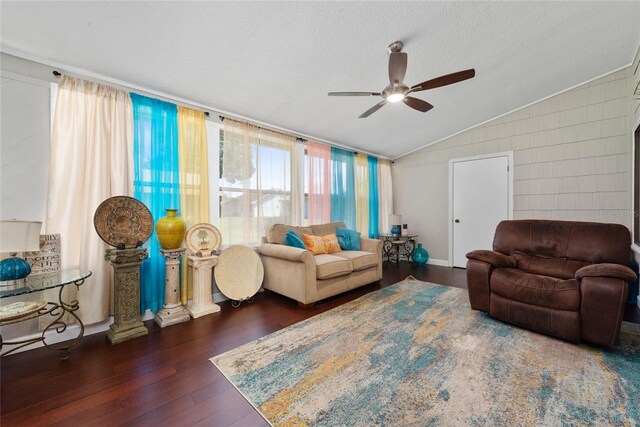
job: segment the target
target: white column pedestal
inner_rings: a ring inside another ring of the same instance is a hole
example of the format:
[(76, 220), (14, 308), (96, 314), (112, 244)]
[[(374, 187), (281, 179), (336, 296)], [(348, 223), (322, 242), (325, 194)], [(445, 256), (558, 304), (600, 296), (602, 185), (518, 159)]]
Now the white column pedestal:
[(205, 257), (189, 256), (187, 262), (192, 280), (193, 298), (191, 307), (186, 307), (193, 318), (197, 318), (206, 315), (220, 311), (220, 307), (213, 302), (212, 293), (212, 269), (217, 264), (218, 256), (213, 256)]
[(154, 317), (155, 322), (161, 327), (164, 327), (190, 320), (189, 313), (181, 303), (180, 294), (180, 258), (185, 252), (186, 248), (179, 248), (177, 249), (167, 250), (161, 249), (160, 251), (165, 258), (166, 268), (165, 293), (165, 302), (162, 309), (157, 312)]

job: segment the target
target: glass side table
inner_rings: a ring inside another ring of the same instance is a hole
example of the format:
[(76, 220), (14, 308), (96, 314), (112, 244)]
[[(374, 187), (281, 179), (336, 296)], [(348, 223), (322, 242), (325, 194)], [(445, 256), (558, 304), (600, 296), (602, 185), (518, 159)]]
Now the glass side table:
[[(0, 307), (0, 327), (30, 320), (48, 315), (53, 317), (51, 323), (44, 328), (41, 335), (34, 338), (5, 342), (0, 333), (0, 352), (5, 345), (14, 347), (0, 354), (3, 357), (21, 348), (41, 341), (45, 347), (51, 350), (61, 352), (60, 359), (65, 360), (70, 357), (70, 349), (80, 341), (84, 334), (84, 325), (75, 313), (79, 308), (79, 303), (76, 299), (68, 302), (63, 300), (63, 289), (70, 284), (78, 287), (84, 283), (85, 279), (91, 276), (92, 272), (87, 270), (70, 269), (46, 275), (29, 276), (25, 279), (14, 284), (5, 285), (0, 282), (0, 299), (39, 292), (49, 289), (59, 288), (58, 301), (44, 301), (20, 302)], [(53, 330), (58, 333), (64, 333), (68, 326), (64, 318), (66, 314), (70, 315), (78, 322), (80, 329), (78, 336), (68, 342), (61, 344), (47, 344), (45, 335), (49, 331)]]
[(411, 256), (417, 245), (415, 239), (420, 236), (417, 234), (410, 234), (406, 236), (387, 234), (379, 234), (379, 238), (383, 241), (383, 261), (386, 256), (386, 260), (391, 262), (406, 261), (411, 261)]

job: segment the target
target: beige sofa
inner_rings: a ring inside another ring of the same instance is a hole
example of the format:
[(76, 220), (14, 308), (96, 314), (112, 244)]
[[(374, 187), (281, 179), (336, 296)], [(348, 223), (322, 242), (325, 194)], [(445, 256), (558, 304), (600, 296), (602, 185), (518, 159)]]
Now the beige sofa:
[(361, 251), (343, 251), (331, 254), (314, 255), (306, 250), (284, 245), (284, 237), (289, 230), (294, 230), (298, 235), (307, 234), (322, 236), (336, 233), (336, 226), (345, 227), (344, 223), (338, 222), (305, 227), (296, 227), (277, 223), (267, 229), (267, 236), (262, 238), (262, 244), (257, 248), (264, 266), (264, 288), (296, 300), (300, 306), (305, 308), (313, 306), (315, 302), (382, 279), (382, 242), (376, 239), (360, 238)]

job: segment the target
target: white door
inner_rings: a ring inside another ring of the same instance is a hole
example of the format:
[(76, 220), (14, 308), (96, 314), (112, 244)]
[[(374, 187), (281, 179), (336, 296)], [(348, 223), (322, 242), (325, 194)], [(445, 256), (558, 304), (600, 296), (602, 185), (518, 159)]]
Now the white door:
[(510, 219), (510, 181), (509, 174), (510, 154), (493, 157), (476, 159), (460, 159), (451, 161), (452, 197), (452, 262), (455, 267), (466, 267), (466, 253), (478, 249), (492, 249), (493, 238), (497, 224), (502, 220)]

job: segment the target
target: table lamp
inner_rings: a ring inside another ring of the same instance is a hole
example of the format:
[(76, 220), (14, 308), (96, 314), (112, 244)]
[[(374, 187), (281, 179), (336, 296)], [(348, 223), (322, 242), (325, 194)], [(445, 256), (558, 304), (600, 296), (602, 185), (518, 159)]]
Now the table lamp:
[(40, 251), (40, 231), (42, 223), (33, 221), (0, 220), (0, 253), (11, 253), (10, 257), (0, 261), (0, 286), (12, 285), (28, 276), (31, 272), (31, 267), (25, 259), (16, 256), (17, 252), (34, 251)]
[(390, 222), (392, 227), (391, 230), (391, 234), (395, 236), (396, 236), (400, 235), (401, 231), (401, 215), (392, 214), (391, 216), (390, 214)]

